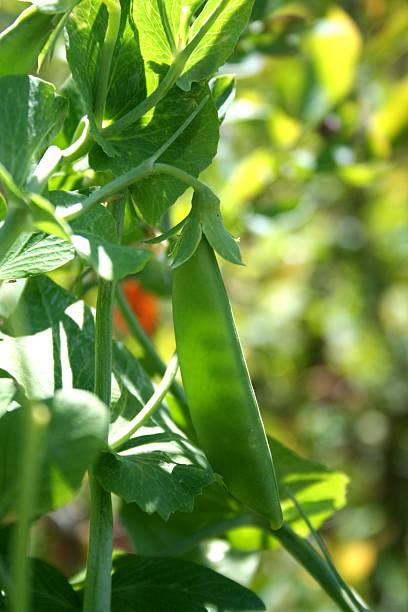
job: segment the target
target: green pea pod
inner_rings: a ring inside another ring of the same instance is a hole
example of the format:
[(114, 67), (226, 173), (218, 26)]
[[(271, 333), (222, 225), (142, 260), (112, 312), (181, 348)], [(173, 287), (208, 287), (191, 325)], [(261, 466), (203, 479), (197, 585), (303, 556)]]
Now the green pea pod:
[(272, 527), (278, 530), (283, 520), (272, 458), (235, 325), (229, 301), (213, 250), (204, 236), (193, 256), (174, 270), (172, 291), (174, 328), (181, 373), (192, 420), (198, 439), (214, 470), (222, 476), (232, 495), (251, 509), (268, 518)]
[(38, 56), (52, 31), (60, 19), (61, 15), (46, 14), (39, 11), (36, 6), (30, 6), (18, 16), (12, 25), (0, 34), (0, 77), (10, 74), (28, 73), (33, 68)]

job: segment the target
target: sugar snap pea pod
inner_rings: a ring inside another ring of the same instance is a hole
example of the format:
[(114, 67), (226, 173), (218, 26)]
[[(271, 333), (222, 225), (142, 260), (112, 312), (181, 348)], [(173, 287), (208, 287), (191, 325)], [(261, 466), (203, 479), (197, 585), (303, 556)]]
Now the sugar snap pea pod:
[(280, 528), (283, 520), (272, 458), (235, 325), (229, 301), (213, 250), (203, 236), (197, 249), (191, 258), (174, 270), (172, 292), (174, 325), (177, 350), (182, 378), (193, 424), (199, 441), (214, 470), (222, 476), (232, 495), (253, 510), (267, 518), (274, 529)]
[(28, 73), (36, 62), (37, 58), (49, 36), (60, 19), (61, 15), (46, 14), (39, 11), (37, 7), (33, 5), (28, 8), (19, 15), (12, 25), (0, 34), (0, 77), (5, 75), (12, 74)]

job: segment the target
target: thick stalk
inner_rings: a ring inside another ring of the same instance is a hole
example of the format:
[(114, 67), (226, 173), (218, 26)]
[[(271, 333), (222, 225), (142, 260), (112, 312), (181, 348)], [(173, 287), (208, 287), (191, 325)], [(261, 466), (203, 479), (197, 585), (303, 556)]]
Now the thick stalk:
[(19, 237), (20, 233), (24, 231), (28, 214), (28, 210), (24, 207), (15, 207), (11, 206), (7, 213), (5, 220), (0, 230), (0, 260), (1, 262), (14, 242)]
[(29, 586), (27, 548), (31, 524), (35, 510), (37, 483), (37, 479), (40, 461), (42, 457), (43, 440), (50, 418), (49, 410), (45, 405), (28, 402), (22, 407), (23, 423), (23, 429), (19, 473), (19, 478), (18, 521), (15, 528), (12, 547), (11, 564), (11, 612), (26, 612), (29, 608), (30, 597)]
[(339, 582), (334, 575), (330, 566), (316, 551), (307, 541), (296, 534), (285, 521), (279, 530), (270, 530), (270, 533), (279, 540), (284, 547), (306, 570), (319, 584), (336, 604), (345, 612), (371, 612), (368, 608), (351, 599), (348, 592)]
[[(111, 582), (112, 560), (113, 523), (111, 495), (103, 489), (95, 475), (92, 468), (89, 473), (90, 499), (90, 530), (83, 612), (110, 612), (111, 606)], [(114, 283), (99, 278), (95, 331), (95, 393), (106, 405), (110, 407), (111, 389), (112, 357), (112, 320), (114, 293)], [(124, 210), (124, 201), (117, 201), (122, 215)], [(121, 226), (120, 213), (116, 219), (118, 226)], [(106, 440), (109, 438), (106, 431)]]

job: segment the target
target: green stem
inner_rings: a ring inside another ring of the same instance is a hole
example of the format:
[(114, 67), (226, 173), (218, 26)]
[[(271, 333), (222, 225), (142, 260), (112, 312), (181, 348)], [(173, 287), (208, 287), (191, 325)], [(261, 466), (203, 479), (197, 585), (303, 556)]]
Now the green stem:
[(199, 31), (193, 37), (188, 44), (176, 57), (165, 76), (156, 89), (146, 98), (134, 108), (109, 126), (102, 130), (102, 134), (107, 138), (116, 134), (134, 123), (160, 102), (160, 101), (174, 85), (186, 66), (188, 60), (191, 55), (227, 4), (228, 0), (222, 0), (202, 25)]
[[(157, 353), (153, 343), (140, 324), (127, 301), (125, 296), (119, 284), (116, 287), (115, 295), (117, 304), (131, 334), (141, 346), (145, 353), (148, 364), (151, 368), (147, 368), (150, 374), (159, 374), (163, 376), (166, 370), (166, 365)], [(173, 381), (170, 388), (175, 398), (184, 406), (186, 405), (186, 398), (183, 390), (177, 382)]]
[(179, 367), (178, 362), (177, 355), (175, 354), (170, 361), (163, 377), (153, 394), (145, 405), (129, 424), (126, 433), (115, 440), (110, 441), (110, 445), (113, 450), (117, 450), (119, 448), (132, 437), (133, 434), (148, 420), (161, 404), (169, 389), (177, 373)]
[[(111, 606), (111, 582), (112, 560), (113, 523), (111, 494), (103, 489), (92, 469), (89, 472), (90, 500), (90, 530), (83, 612), (110, 612)], [(95, 328), (95, 393), (106, 405), (110, 407), (111, 391), (112, 355), (112, 318), (114, 294), (114, 283), (99, 278)], [(119, 201), (121, 211), (117, 218), (117, 223), (121, 224), (120, 214), (123, 215), (124, 207), (123, 202)], [(106, 440), (109, 438), (106, 431)]]
[(1, 262), (15, 241), (23, 231), (24, 231), (28, 214), (28, 208), (17, 206), (10, 206), (3, 224), (0, 230), (0, 260)]
[(95, 110), (94, 112), (95, 122), (98, 128), (102, 128), (102, 123), (109, 80), (112, 61), (113, 56), (119, 32), (121, 19), (121, 6), (119, 0), (103, 0), (108, 10), (108, 22), (100, 61), (95, 100)]
[(193, 176), (183, 170), (171, 165), (162, 163), (154, 163), (151, 174), (166, 174), (178, 179), (183, 182), (192, 187), (197, 191), (208, 190), (208, 187)]
[(309, 543), (294, 532), (285, 521), (279, 530), (270, 530), (271, 535), (277, 538), (286, 549), (308, 572), (319, 584), (336, 604), (345, 612), (370, 612), (368, 608), (357, 605), (356, 601), (351, 599), (348, 593), (333, 574), (331, 568)]
[(20, 492), (18, 503), (18, 521), (15, 528), (12, 548), (11, 569), (11, 612), (24, 612), (28, 611), (30, 595), (29, 588), (27, 547), (31, 523), (35, 513), (36, 493), (39, 469), (45, 433), (49, 423), (50, 415), (48, 408), (43, 404), (38, 404), (27, 402), (22, 406), (23, 418), (23, 428), (19, 474)]
[(68, 147), (61, 151), (64, 162), (70, 164), (82, 157), (86, 155), (89, 151), (94, 141), (90, 129), (89, 119), (85, 116), (79, 125), (83, 122), (83, 128), (81, 133), (77, 139)]
[(27, 190), (36, 193), (41, 194), (43, 190), (47, 187), (48, 181), (50, 177), (54, 172), (60, 162), (62, 155), (61, 150), (56, 145), (51, 145), (45, 152), (40, 161), (31, 175), (27, 180)]

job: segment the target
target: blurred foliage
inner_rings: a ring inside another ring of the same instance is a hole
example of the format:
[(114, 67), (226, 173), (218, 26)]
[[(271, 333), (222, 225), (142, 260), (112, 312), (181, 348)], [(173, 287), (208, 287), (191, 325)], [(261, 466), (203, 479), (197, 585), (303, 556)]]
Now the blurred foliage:
[[(239, 238), (246, 267), (222, 266), (253, 379), (268, 431), (295, 450), (350, 475), (349, 505), (331, 520), (324, 535), (341, 573), (378, 609), (404, 612), (408, 599), (408, 485), (408, 169), (408, 6), (405, 0), (302, 0), (256, 0), (251, 21), (224, 73), (237, 74), (237, 96), (224, 121), (217, 161), (201, 177), (220, 195), (225, 224)], [(283, 551), (246, 557), (246, 567), (237, 564), (236, 554), (220, 542), (207, 554), (214, 567), (227, 574), (245, 570), (240, 580), (255, 586), (270, 610), (329, 612), (335, 608)], [(61, 85), (66, 73), (61, 45), (52, 62), (44, 65), (40, 75)], [(165, 291), (161, 291), (163, 323), (155, 335), (165, 355), (172, 350)], [(24, 5), (13, 0), (1, 0), (0, 25), (5, 28)], [(171, 213), (174, 221), (189, 202), (185, 196)]]

